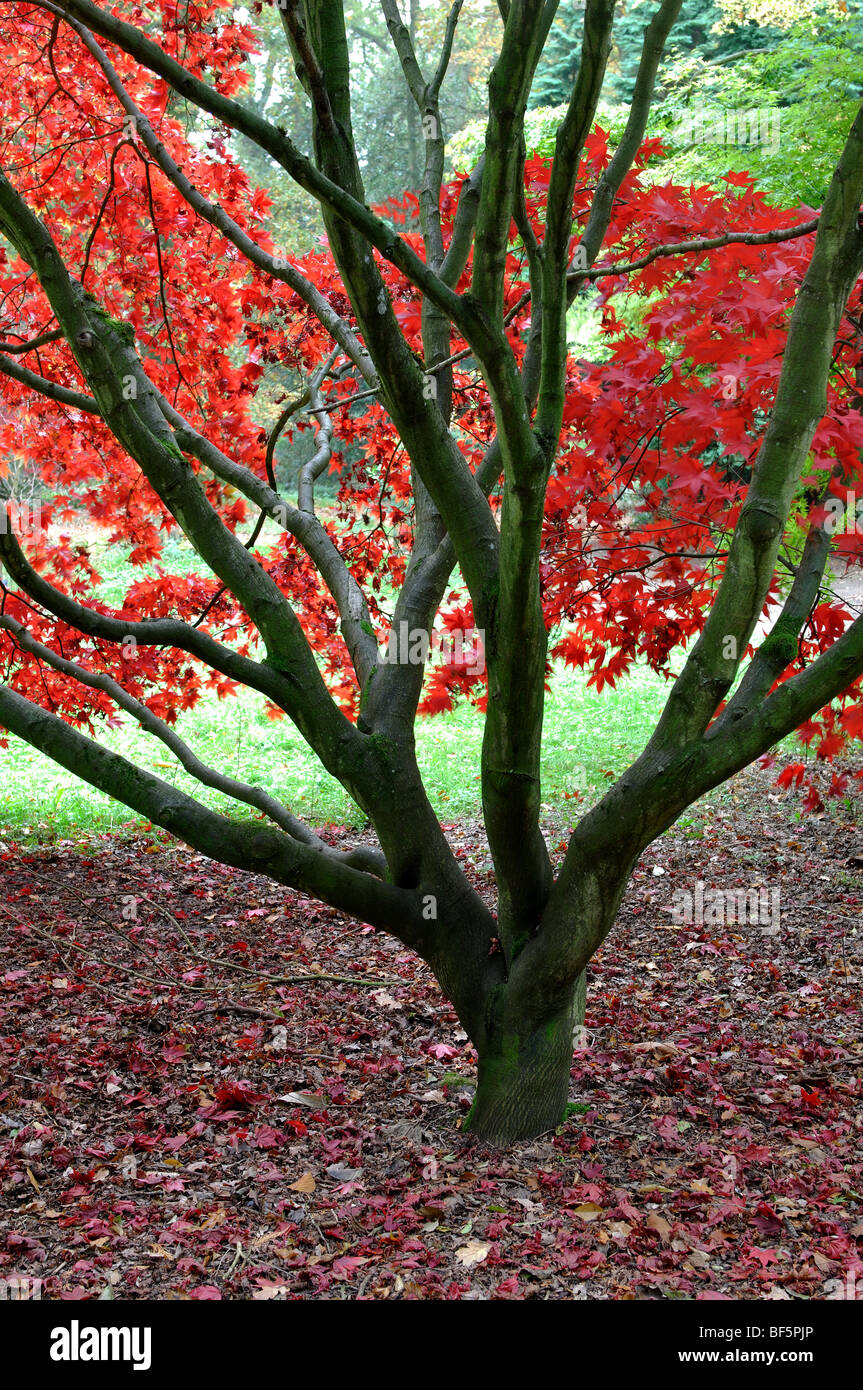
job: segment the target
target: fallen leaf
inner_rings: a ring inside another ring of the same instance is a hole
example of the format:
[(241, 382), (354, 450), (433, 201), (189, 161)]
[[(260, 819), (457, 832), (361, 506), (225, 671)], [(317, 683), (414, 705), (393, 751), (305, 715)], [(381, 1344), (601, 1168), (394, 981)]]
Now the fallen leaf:
[(472, 1240), (455, 1250), (456, 1258), (464, 1267), (471, 1267), (485, 1260), (491, 1248), (490, 1244), (476, 1240)]
[(582, 1204), (574, 1209), (574, 1215), (578, 1216), (585, 1221), (593, 1221), (603, 1214), (603, 1208), (594, 1202), (588, 1202)]
[(671, 1231), (671, 1227), (668, 1221), (658, 1213), (652, 1211), (648, 1216), (645, 1223), (648, 1228), (657, 1232), (664, 1243), (668, 1243)]

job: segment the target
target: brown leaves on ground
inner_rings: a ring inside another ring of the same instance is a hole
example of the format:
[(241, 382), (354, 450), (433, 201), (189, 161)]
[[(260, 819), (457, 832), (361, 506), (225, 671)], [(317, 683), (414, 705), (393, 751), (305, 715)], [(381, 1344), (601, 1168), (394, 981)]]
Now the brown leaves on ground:
[[(825, 1298), (862, 1285), (863, 1189), (860, 1100), (863, 1057), (860, 998), (863, 958), (858, 918), (863, 879), (847, 862), (858, 831), (834, 818), (793, 821), (793, 806), (770, 798), (768, 778), (751, 772), (697, 819), (680, 825), (643, 856), (611, 938), (591, 970), (587, 1028), (573, 1065), (573, 1112), (558, 1133), (499, 1155), (463, 1137), (457, 1125), (469, 1103), (474, 1053), (427, 969), (397, 943), (269, 882), (213, 864), (181, 848), (139, 839), (4, 855), (0, 945), (0, 1274), (41, 1278), (45, 1298)], [(782, 925), (774, 937), (749, 924), (678, 924), (670, 911), (674, 892), (698, 881), (722, 889), (782, 886)], [(480, 889), (489, 885), (484, 847), (462, 826), (459, 850)]]

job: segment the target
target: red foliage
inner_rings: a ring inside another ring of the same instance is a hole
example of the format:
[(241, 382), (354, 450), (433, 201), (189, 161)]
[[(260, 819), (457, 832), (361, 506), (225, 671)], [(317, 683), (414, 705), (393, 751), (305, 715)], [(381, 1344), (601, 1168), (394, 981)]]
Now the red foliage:
[[(706, 254), (659, 257), (638, 272), (599, 279), (604, 361), (570, 359), (563, 434), (547, 497), (541, 576), (552, 654), (588, 674), (597, 689), (614, 685), (638, 660), (670, 675), (673, 654), (702, 628), (777, 383), (789, 312), (810, 255), (812, 237), (771, 245), (729, 245)], [(298, 296), (254, 267), (196, 215), (120, 123), (106, 80), (73, 34), (46, 15), (13, 4), (0, 19), (5, 108), (0, 158), (50, 229), (68, 263), (109, 312), (132, 326), (140, 352), (157, 386), (223, 450), (263, 478), (266, 435), (255, 416), (255, 394), (268, 363), (304, 371), (326, 358), (332, 344)], [(35, 465), (55, 497), (45, 527), (23, 540), (30, 559), (48, 579), (100, 610), (97, 574), (86, 544), (73, 544), (67, 526), (83, 511), (111, 540), (131, 546), (131, 563), (143, 570), (115, 610), (130, 620), (166, 614), (194, 621), (209, 607), (203, 626), (247, 652), (257, 638), (247, 614), (209, 578), (168, 572), (162, 550), (176, 523), (102, 423), (0, 376), (0, 437), (4, 453)], [(382, 645), (388, 635), (392, 591), (403, 579), (414, 520), (408, 461), (383, 406), (368, 396), (348, 407), (358, 383), (346, 374), (329, 384), (327, 399), (337, 421), (338, 505), (326, 523), (367, 593)], [(639, 177), (660, 147), (647, 141), (618, 198), (601, 261), (620, 264), (689, 237), (776, 231), (799, 223), (811, 210), (774, 208), (746, 176), (728, 177), (725, 190), (653, 184)], [(167, 87), (115, 54), (119, 73), (192, 183), (272, 252), (266, 193), (252, 187), (218, 131), (193, 145), (170, 107)], [(87, 668), (110, 673), (170, 722), (209, 686), (227, 696), (233, 685), (176, 651), (141, 651), (134, 662), (10, 597), (6, 608), (38, 637)], [(333, 603), (297, 542), (286, 536), (261, 559), (292, 602), (340, 703), (352, 710), (358, 697)], [(163, 47), (181, 46), (184, 64), (229, 95), (242, 87), (253, 35), (218, 4), (201, 4), (178, 25), (172, 7), (162, 0), (153, 7)], [(842, 495), (860, 479), (863, 422), (855, 395), (856, 335), (842, 332), (824, 418), (812, 446), (810, 487)], [(83, 726), (114, 717), (109, 699), (41, 667), (3, 632), (0, 647), (13, 686)], [(39, 336), (51, 322), (45, 298), (26, 266), (0, 248), (0, 338), (17, 343)], [(494, 430), (488, 393), (468, 357), (455, 365), (454, 426), (464, 456), (476, 467)], [(448, 710), (458, 697), (484, 702), (483, 664), (472, 650), (447, 649), (429, 671), (421, 712)], [(831, 757), (863, 727), (857, 685), (803, 731), (821, 758)], [(514, 228), (506, 292), (510, 341), (520, 357), (530, 319), (525, 260)], [(843, 604), (829, 597), (814, 610), (801, 638), (794, 670), (834, 642), (850, 619)], [(609, 156), (607, 134), (598, 128), (588, 141), (574, 202), (576, 222), (583, 218)], [(345, 317), (351, 311), (325, 242), (297, 264)], [(408, 342), (420, 352), (420, 303), (414, 288), (385, 263), (382, 268)], [(78, 390), (81, 376), (66, 343), (54, 341), (26, 358), (43, 376)], [(222, 483), (207, 478), (207, 494), (231, 529), (251, 523), (246, 503)], [(547, 162), (533, 157), (526, 166), (527, 213), (538, 228), (548, 185)], [(420, 255), (415, 196), (382, 209)], [(449, 594), (441, 628), (471, 628), (473, 613), (462, 589)], [(444, 232), (449, 236), (461, 179), (444, 194)], [(845, 559), (860, 561), (861, 539), (855, 532), (840, 539)], [(794, 518), (804, 520), (812, 505), (801, 487)]]

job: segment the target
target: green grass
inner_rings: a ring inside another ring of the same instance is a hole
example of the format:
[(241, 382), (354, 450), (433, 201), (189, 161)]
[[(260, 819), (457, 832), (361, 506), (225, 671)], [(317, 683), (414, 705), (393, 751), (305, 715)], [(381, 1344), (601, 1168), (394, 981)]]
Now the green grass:
[[(311, 823), (363, 824), (363, 814), (335, 780), (326, 774), (288, 720), (273, 722), (264, 713), (264, 698), (247, 691), (225, 702), (210, 694), (179, 721), (176, 729), (202, 759), (224, 773), (262, 787)], [(587, 689), (586, 677), (559, 669), (552, 678), (545, 725), (543, 798), (547, 811), (563, 807), (567, 791), (590, 800), (639, 753), (660, 711), (668, 686), (647, 670), (637, 670), (616, 691)], [(23, 843), (56, 839), (75, 839), (145, 824), (134, 813), (88, 786), (20, 740), (10, 736), (7, 749), (0, 749), (0, 836)], [(421, 720), (418, 727), (419, 762), (432, 803), (445, 823), (479, 817), (479, 765), (483, 718), (466, 704), (452, 713)], [(176, 786), (219, 810), (233, 805), (224, 796), (201, 787), (181, 769), (165, 747), (128, 719), (118, 729), (105, 730), (101, 741)]]
[[(635, 669), (613, 690), (588, 689), (586, 676), (557, 666), (550, 681), (544, 729), (543, 804), (547, 821), (571, 820), (635, 759), (651, 734), (668, 693), (668, 683), (643, 666)], [(364, 824), (364, 815), (336, 781), (324, 771), (288, 720), (273, 722), (264, 713), (264, 698), (247, 690), (225, 702), (210, 694), (180, 719), (176, 730), (202, 760), (224, 773), (266, 789), (312, 825), (331, 823), (355, 827)], [(146, 823), (132, 811), (86, 785), (22, 741), (10, 736), (6, 749), (0, 748), (0, 839), (23, 845), (54, 840), (78, 841), (124, 829), (139, 830)], [(431, 802), (444, 823), (476, 820), (480, 814), (479, 767), (484, 718), (464, 704), (454, 712), (418, 721), (418, 757)], [(165, 747), (127, 717), (118, 728), (103, 731), (103, 743), (212, 807), (239, 815), (256, 814), (201, 786), (182, 770)], [(119, 605), (132, 576), (139, 580), (147, 571), (128, 567), (125, 548), (98, 542), (89, 546), (102, 576), (99, 598)], [(164, 567), (177, 573), (199, 564), (188, 550), (173, 545), (164, 555)]]

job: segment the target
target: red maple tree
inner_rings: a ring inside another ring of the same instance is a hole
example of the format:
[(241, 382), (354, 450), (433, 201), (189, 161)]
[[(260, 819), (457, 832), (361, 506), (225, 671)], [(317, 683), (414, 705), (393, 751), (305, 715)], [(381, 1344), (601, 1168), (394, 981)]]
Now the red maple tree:
[[(350, 122), (344, 16), (335, 0), (287, 3), (279, 12), (315, 117), (314, 159), (242, 101), (248, 60), (262, 36), (219, 4), (151, 7), (45, 0), (7, 5), (0, 16), (5, 103), (0, 139), (0, 417), (4, 455), (37, 471), (51, 499), (37, 520), (11, 498), (0, 538), (2, 569), (0, 723), (76, 773), (217, 859), (259, 870), (393, 932), (429, 961), (478, 1049), (481, 1079), (469, 1125), (496, 1142), (538, 1132), (559, 1118), (566, 1098), (573, 1024), (583, 1017), (585, 966), (606, 935), (637, 856), (692, 801), (796, 729), (827, 760), (863, 728), (863, 633), (825, 582), (831, 551), (858, 561), (861, 541), (846, 508), (859, 480), (863, 137), (858, 117), (823, 209), (773, 207), (745, 175), (729, 176), (721, 190), (653, 183), (659, 143), (643, 139), (661, 50), (680, 4), (665, 0), (648, 29), (628, 125), (616, 151), (594, 123), (614, 5), (587, 4), (581, 66), (552, 160), (526, 157), (522, 113), (545, 31), (538, 5), (512, 3), (491, 83), (486, 155), (476, 170), (444, 185), (440, 93), (460, 9), (451, 11), (438, 72), (426, 81), (391, 0), (383, 7), (407, 82), (425, 120), (426, 171), (422, 189), (375, 210), (366, 207)], [(642, 661), (677, 680), (646, 752), (579, 823), (557, 875), (539, 827), (542, 706), (551, 657), (586, 670), (599, 690)], [(173, 728), (208, 688), (226, 697), (244, 687), (262, 692), (369, 815), (381, 848), (339, 852), (272, 796), (203, 764)], [(466, 698), (484, 712), (483, 807), (500, 895), (495, 916), (468, 885), (423, 790), (413, 743), (414, 720)], [(320, 201), (327, 239), (299, 260), (272, 241), (269, 197), (251, 184), (229, 149), (231, 129), (253, 140)], [(121, 709), (162, 740), (190, 772), (258, 814), (235, 819), (212, 811), (97, 742)], [(100, 602), (93, 558), (68, 530), (84, 514), (143, 571), (118, 604)], [(604, 351), (594, 363), (566, 351), (566, 311), (578, 295), (598, 292)], [(313, 435), (291, 501), (275, 475), (276, 445), (290, 431)], [(260, 424), (259, 388), (273, 365), (299, 381), (269, 430)], [(163, 546), (185, 535), (205, 572), (170, 572)], [(206, 112), (205, 138), (186, 134), (176, 96)], [(316, 512), (315, 483), (326, 472), (339, 474), (336, 504)], [(759, 619), (772, 629), (756, 648)]]

